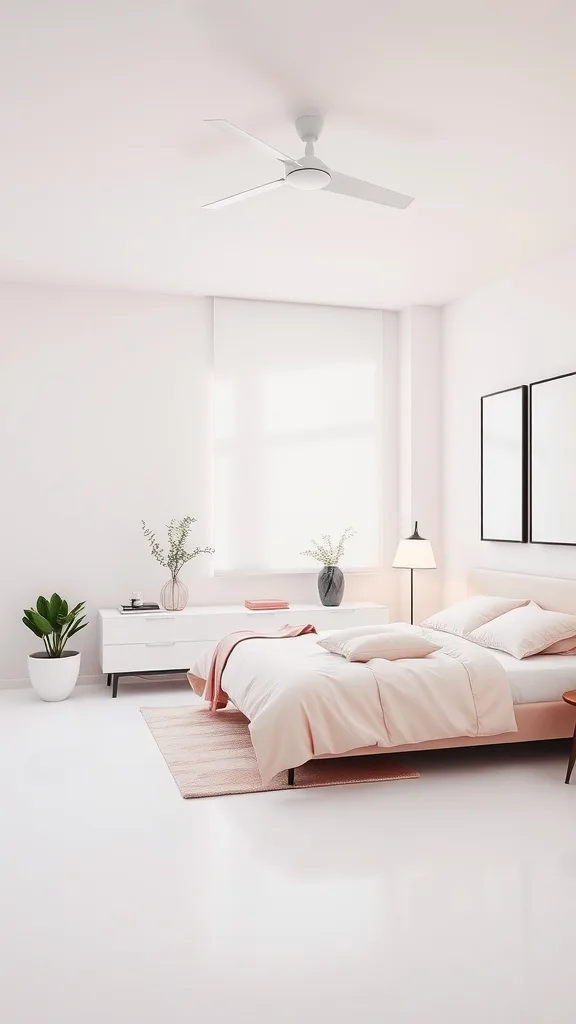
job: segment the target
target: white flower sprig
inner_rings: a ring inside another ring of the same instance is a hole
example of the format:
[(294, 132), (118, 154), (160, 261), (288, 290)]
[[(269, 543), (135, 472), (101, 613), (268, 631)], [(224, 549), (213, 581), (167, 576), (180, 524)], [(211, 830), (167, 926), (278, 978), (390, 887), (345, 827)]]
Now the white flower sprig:
[(321, 543), (313, 539), (311, 548), (301, 552), (303, 556), (313, 558), (326, 566), (335, 566), (343, 556), (345, 543), (357, 532), (351, 527), (347, 527), (342, 534), (338, 541), (333, 541), (329, 535), (321, 534)]

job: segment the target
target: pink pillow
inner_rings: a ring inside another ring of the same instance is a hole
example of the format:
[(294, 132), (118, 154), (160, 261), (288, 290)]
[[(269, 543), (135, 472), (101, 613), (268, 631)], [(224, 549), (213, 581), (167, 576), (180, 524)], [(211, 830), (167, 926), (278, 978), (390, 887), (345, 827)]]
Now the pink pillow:
[(556, 642), (541, 652), (542, 654), (576, 656), (576, 636), (571, 636), (567, 638)]

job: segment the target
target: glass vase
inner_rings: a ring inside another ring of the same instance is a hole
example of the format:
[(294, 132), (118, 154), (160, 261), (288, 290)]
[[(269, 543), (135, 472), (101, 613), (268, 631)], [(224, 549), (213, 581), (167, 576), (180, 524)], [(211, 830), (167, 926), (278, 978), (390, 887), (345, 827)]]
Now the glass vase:
[(177, 577), (173, 577), (163, 586), (160, 596), (160, 601), (163, 608), (168, 611), (181, 611), (186, 607), (188, 598), (188, 590), (184, 583)]

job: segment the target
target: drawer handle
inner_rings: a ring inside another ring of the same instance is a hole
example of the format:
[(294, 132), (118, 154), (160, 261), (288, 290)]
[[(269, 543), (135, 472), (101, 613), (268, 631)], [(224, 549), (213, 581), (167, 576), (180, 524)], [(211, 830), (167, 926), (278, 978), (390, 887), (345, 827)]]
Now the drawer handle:
[(150, 647), (158, 647), (175, 646), (176, 641), (160, 641), (156, 642), (150, 642), (145, 644), (145, 646)]
[(166, 615), (162, 613), (155, 615), (146, 615), (145, 618), (147, 621), (174, 620), (174, 615)]

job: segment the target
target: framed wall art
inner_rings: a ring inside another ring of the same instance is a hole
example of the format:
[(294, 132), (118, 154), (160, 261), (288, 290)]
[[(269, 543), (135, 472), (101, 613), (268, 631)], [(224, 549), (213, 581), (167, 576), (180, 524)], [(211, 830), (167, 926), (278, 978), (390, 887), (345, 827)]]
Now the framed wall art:
[(524, 543), (528, 540), (528, 387), (523, 385), (481, 397), (481, 540)]
[(576, 545), (576, 372), (565, 374), (530, 384), (530, 419), (531, 423), (530, 442), (530, 542), (535, 543), (561, 545)]

